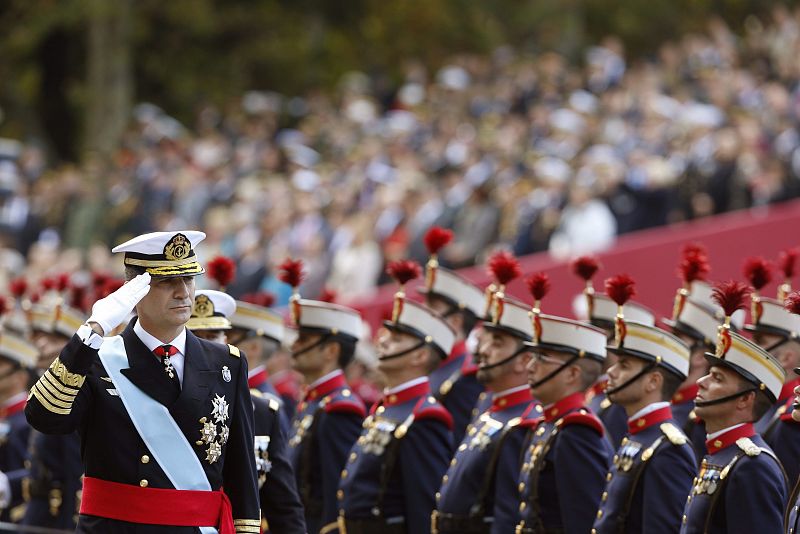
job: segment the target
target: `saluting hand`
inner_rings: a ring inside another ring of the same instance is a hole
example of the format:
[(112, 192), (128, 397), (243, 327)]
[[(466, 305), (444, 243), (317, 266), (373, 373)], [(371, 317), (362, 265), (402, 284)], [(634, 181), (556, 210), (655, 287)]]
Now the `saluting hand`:
[(94, 303), (91, 316), (87, 322), (90, 323), (95, 322), (103, 330), (103, 334), (110, 332), (122, 322), (135, 307), (138, 302), (149, 292), (151, 276), (145, 272), (127, 282), (114, 292)]

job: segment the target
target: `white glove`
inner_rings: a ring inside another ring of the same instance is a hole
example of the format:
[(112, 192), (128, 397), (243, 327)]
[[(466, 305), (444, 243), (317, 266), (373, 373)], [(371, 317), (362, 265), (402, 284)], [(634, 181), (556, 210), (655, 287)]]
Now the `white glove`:
[(95, 302), (92, 308), (92, 314), (87, 322), (95, 322), (102, 328), (104, 335), (110, 332), (122, 322), (135, 307), (138, 302), (149, 292), (151, 276), (146, 272), (137, 276), (106, 297)]
[(11, 491), (10, 482), (8, 476), (4, 473), (0, 471), (0, 509), (7, 509), (11, 502)]

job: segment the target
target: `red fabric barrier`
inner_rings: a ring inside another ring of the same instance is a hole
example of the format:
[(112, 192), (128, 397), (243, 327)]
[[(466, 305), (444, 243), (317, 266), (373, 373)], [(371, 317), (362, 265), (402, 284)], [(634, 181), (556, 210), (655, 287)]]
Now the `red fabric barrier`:
[[(604, 279), (623, 272), (635, 277), (637, 294), (634, 299), (648, 306), (664, 316), (671, 313), (674, 295), (680, 284), (677, 271), (681, 250), (687, 242), (699, 241), (707, 247), (711, 265), (710, 282), (733, 278), (743, 281), (742, 266), (746, 257), (756, 255), (774, 261), (782, 250), (800, 245), (800, 200), (767, 207), (734, 212), (687, 223), (637, 232), (620, 237), (613, 248), (597, 256), (603, 266), (595, 277), (595, 288), (602, 293)], [(525, 275), (541, 270), (549, 274), (553, 288), (542, 306), (544, 312), (573, 318), (572, 298), (583, 289), (583, 283), (571, 271), (567, 262), (557, 262), (544, 252), (520, 258)], [(382, 319), (390, 315), (395, 286), (388, 285), (380, 288), (372, 298), (349, 303), (362, 313), (374, 330)], [(483, 265), (458, 271), (483, 288), (488, 284), (489, 278)], [(526, 302), (532, 302), (522, 280), (516, 280), (506, 293), (522, 298)], [(774, 298), (783, 275), (775, 271), (773, 281), (762, 291), (763, 295)], [(408, 295), (413, 295), (421, 280), (409, 285)]]

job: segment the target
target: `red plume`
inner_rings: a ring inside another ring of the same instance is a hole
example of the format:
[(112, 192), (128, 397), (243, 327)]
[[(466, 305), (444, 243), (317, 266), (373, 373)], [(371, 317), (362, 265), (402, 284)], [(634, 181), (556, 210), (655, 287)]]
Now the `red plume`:
[(543, 272), (539, 272), (527, 277), (526, 282), (529, 290), (535, 301), (539, 301), (543, 299), (549, 291), (551, 287), (549, 276)]
[(9, 307), (5, 296), (0, 295), (0, 316), (4, 315), (9, 311)]
[(401, 286), (412, 280), (417, 279), (421, 273), (420, 265), (412, 260), (397, 260), (389, 263), (386, 270), (387, 274), (397, 281)]
[(287, 258), (279, 267), (279, 273), (278, 278), (283, 282), (295, 289), (299, 287), (304, 278), (303, 267), (303, 260), (292, 260), (291, 258)]
[(796, 264), (798, 256), (798, 251), (795, 247), (791, 249), (788, 249), (781, 252), (779, 258), (779, 267), (783, 273), (786, 279), (790, 279), (794, 277), (796, 270)]
[(494, 277), (498, 284), (502, 285), (506, 285), (513, 280), (521, 276), (521, 267), (518, 260), (509, 251), (498, 251), (491, 256), (488, 261), (489, 273)]
[(48, 277), (43, 279), (42, 279), (40, 283), (42, 288), (45, 292), (53, 290), (56, 286), (56, 281), (52, 278)]
[(62, 273), (56, 277), (56, 287), (59, 292), (63, 292), (69, 287), (70, 283), (70, 278), (71, 278), (69, 273)]
[(736, 311), (745, 307), (747, 298), (750, 296), (751, 288), (746, 284), (732, 280), (719, 283), (715, 285), (712, 291), (712, 298), (717, 304), (723, 308), (725, 315), (729, 317)]
[(574, 260), (571, 265), (573, 273), (587, 282), (591, 280), (599, 269), (600, 265), (597, 259), (592, 256), (583, 256)]
[(756, 291), (760, 290), (770, 282), (772, 278), (771, 267), (770, 263), (760, 257), (751, 257), (746, 260), (743, 269), (744, 275)]
[(26, 278), (20, 277), (11, 281), (9, 287), (11, 293), (14, 297), (18, 299), (22, 297), (26, 292), (28, 288), (28, 284)]
[(226, 287), (234, 280), (236, 272), (236, 263), (231, 259), (224, 256), (217, 256), (208, 263), (207, 268), (208, 276), (217, 282), (220, 287)]
[(693, 255), (707, 256), (707, 250), (704, 244), (697, 242), (692, 243), (688, 243), (683, 247), (682, 253), (684, 257), (688, 256)]
[(272, 293), (266, 292), (256, 292), (254, 293), (249, 293), (242, 296), (242, 301), (259, 306), (268, 308), (272, 306), (275, 301), (275, 297)]
[(608, 296), (619, 306), (623, 306), (631, 297), (635, 295), (635, 282), (628, 274), (621, 274), (605, 280), (605, 290)]
[(800, 315), (800, 291), (796, 291), (789, 294), (786, 298), (784, 302), (784, 306), (787, 311), (794, 314)]
[(687, 286), (692, 282), (699, 280), (705, 280), (710, 270), (710, 266), (707, 258), (704, 254), (694, 253), (685, 254), (679, 266), (678, 274)]
[(442, 228), (438, 226), (432, 226), (426, 233), (423, 240), (429, 254), (434, 255), (438, 253), (442, 248), (452, 241), (453, 237), (453, 232), (450, 230)]
[(338, 296), (337, 292), (334, 290), (327, 287), (323, 289), (318, 298), (319, 301), (330, 303), (335, 303)]

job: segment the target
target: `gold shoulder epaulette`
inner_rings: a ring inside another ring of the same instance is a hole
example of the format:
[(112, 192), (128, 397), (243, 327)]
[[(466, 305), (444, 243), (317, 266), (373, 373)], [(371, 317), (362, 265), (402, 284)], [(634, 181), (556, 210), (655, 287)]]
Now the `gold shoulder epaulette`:
[(744, 437), (737, 440), (736, 444), (746, 455), (751, 457), (758, 456), (761, 452), (761, 448), (756, 445), (749, 437)]
[(264, 393), (259, 390), (255, 388), (250, 388), (251, 397), (264, 398)]
[(280, 408), (280, 404), (277, 400), (270, 398), (269, 401), (269, 407), (272, 411), (277, 412), (278, 412)]
[(230, 354), (238, 358), (240, 357), (240, 351), (237, 346), (232, 345), (228, 344)]
[(508, 421), (507, 425), (505, 426), (511, 427), (515, 427), (519, 425), (522, 421), (522, 417), (517, 417)]
[(673, 424), (668, 422), (660, 425), (660, 428), (662, 432), (673, 445), (682, 445), (687, 442), (687, 438), (684, 433)]
[(599, 405), (601, 410), (606, 410), (611, 406), (612, 402), (608, 398), (604, 398)]

